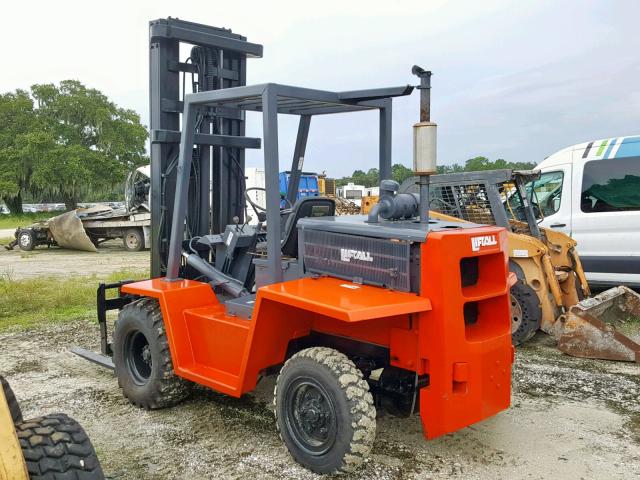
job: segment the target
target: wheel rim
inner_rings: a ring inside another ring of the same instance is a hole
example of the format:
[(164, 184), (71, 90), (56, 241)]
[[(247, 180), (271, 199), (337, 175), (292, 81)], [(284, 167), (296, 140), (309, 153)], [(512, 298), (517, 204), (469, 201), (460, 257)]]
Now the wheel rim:
[(511, 322), (511, 333), (515, 332), (519, 329), (522, 324), (523, 320), (523, 315), (522, 308), (516, 297), (514, 295), (510, 295), (510, 302), (511, 308), (510, 308), (512, 324)]
[(125, 361), (129, 374), (137, 385), (145, 385), (151, 376), (152, 365), (151, 350), (146, 336), (141, 331), (135, 331), (127, 335), (125, 343)]
[(130, 249), (137, 249), (139, 245), (139, 240), (137, 235), (133, 233), (128, 233), (125, 238), (126, 246)]
[(19, 243), (21, 247), (28, 247), (31, 243), (31, 238), (29, 234), (27, 233), (21, 233), (19, 237)]
[(313, 378), (302, 377), (293, 381), (287, 390), (285, 397), (286, 413), (286, 424), (294, 442), (308, 454), (315, 456), (322, 455), (329, 451), (335, 442), (337, 431), (337, 422), (334, 405), (330, 397), (322, 385)]

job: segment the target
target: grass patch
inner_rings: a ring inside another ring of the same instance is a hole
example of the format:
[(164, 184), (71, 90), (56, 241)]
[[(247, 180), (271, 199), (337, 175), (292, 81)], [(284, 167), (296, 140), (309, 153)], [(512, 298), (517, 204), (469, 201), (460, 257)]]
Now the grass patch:
[(11, 214), (5, 215), (0, 215), (0, 229), (7, 229), (11, 228), (24, 227), (40, 221), (46, 220), (52, 217), (64, 213), (61, 211), (55, 211), (49, 212), (26, 213), (18, 215)]
[(99, 281), (112, 282), (127, 279), (139, 279), (148, 278), (148, 272), (142, 271), (128, 271), (124, 270), (111, 274), (105, 279), (99, 280), (96, 276), (84, 277), (75, 277), (64, 279), (49, 277), (40, 277), (32, 279), (13, 280), (10, 274), (0, 275), (0, 332), (11, 327), (16, 327), (28, 328), (46, 322), (60, 322), (87, 318), (95, 318), (96, 291)]
[(7, 245), (16, 239), (14, 238), (16, 237), (3, 237), (1, 238), (0, 239), (0, 245)]

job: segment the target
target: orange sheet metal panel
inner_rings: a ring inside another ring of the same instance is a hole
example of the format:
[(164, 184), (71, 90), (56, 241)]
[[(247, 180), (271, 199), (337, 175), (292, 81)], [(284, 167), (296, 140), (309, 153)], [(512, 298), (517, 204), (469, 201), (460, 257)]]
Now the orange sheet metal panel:
[[(205, 338), (210, 338), (209, 329), (213, 328), (222, 331), (214, 318), (224, 318), (224, 306), (220, 304), (209, 284), (190, 280), (182, 280), (171, 282), (158, 278), (125, 285), (120, 289), (124, 292), (158, 299), (162, 312), (174, 368), (178, 375), (221, 392), (231, 395), (239, 396), (240, 386), (237, 370), (224, 363), (224, 352), (217, 351), (203, 342)], [(229, 348), (244, 353), (245, 344), (240, 342), (234, 345), (229, 342)], [(196, 314), (189, 314), (189, 310), (194, 310)], [(221, 365), (217, 364), (217, 359), (221, 360)], [(207, 314), (210, 322), (206, 323)], [(238, 334), (233, 338), (238, 341)]]
[(347, 322), (355, 322), (419, 312), (426, 311), (432, 307), (428, 298), (421, 297), (411, 293), (400, 292), (371, 286), (355, 284), (347, 281), (329, 277), (323, 277), (317, 278), (307, 277), (301, 279), (270, 285), (260, 289), (259, 294), (264, 298), (295, 307), (316, 312), (316, 313)]
[[(431, 232), (426, 243), (422, 247), (423, 266), (421, 276), (422, 295), (432, 300), (433, 310), (420, 314), (419, 337), (419, 361), (429, 372), (429, 385), (420, 390), (420, 414), (426, 438), (433, 438), (458, 430), (500, 412), (509, 407), (512, 357), (509, 305), (509, 284), (506, 230), (498, 227), (483, 227), (443, 232)], [(478, 256), (478, 277), (475, 284), (465, 287), (461, 285), (461, 258)], [(465, 304), (469, 304), (466, 322), (464, 313)]]

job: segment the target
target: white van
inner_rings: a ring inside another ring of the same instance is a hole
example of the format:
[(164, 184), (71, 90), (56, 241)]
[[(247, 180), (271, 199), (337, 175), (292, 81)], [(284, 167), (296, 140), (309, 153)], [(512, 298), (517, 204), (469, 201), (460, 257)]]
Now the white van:
[(548, 157), (536, 167), (542, 174), (540, 179), (527, 186), (537, 194), (531, 199), (539, 210), (543, 219), (540, 225), (567, 233), (577, 241), (579, 253), (590, 284), (598, 286), (606, 286), (622, 284), (640, 288), (640, 136), (611, 138), (580, 144), (564, 149)]

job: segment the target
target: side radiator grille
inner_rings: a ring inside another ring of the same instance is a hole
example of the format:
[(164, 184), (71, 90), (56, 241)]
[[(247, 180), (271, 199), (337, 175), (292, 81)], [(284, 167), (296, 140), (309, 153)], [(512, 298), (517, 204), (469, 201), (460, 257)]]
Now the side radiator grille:
[(325, 274), (347, 279), (355, 282), (389, 287), (401, 291), (411, 291), (410, 262), (410, 243), (405, 241), (382, 239), (315, 230), (305, 229), (303, 235), (303, 254), (305, 270), (312, 273)]

